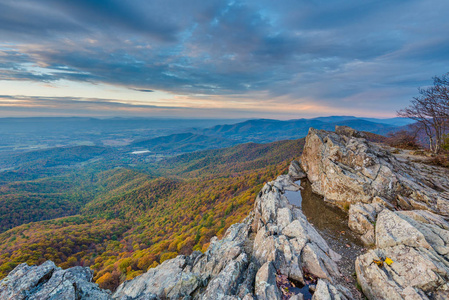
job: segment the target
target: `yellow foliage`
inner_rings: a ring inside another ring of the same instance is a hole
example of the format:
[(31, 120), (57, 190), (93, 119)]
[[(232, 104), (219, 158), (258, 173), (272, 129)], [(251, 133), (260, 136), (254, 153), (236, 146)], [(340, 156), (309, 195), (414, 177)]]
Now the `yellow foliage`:
[(168, 251), (171, 251), (172, 252), (178, 249), (179, 246), (177, 245), (181, 242), (177, 240), (176, 240), (171, 243), (170, 244), (168, 247)]
[(130, 280), (144, 273), (143, 272), (142, 270), (136, 270), (138, 271), (134, 271), (127, 273), (126, 278), (126, 280)]
[(96, 283), (101, 286), (106, 282), (110, 281), (111, 279), (112, 281), (112, 274), (108, 272), (106, 273), (102, 276), (96, 280)]
[(95, 263), (96, 264), (103, 262), (104, 258), (100, 256), (99, 255), (97, 258), (96, 257), (94, 261)]
[(208, 248), (210, 243), (205, 243), (202, 248), (201, 251), (202, 253), (203, 251), (203, 253), (207, 251), (207, 247)]
[(153, 261), (153, 263), (147, 268), (149, 269), (157, 267), (159, 264), (157, 261)]
[(224, 229), (226, 228), (223, 228), (219, 230), (216, 235), (217, 235), (218, 238), (221, 238), (223, 236), (224, 232)]
[(146, 255), (140, 258), (138, 261), (137, 267), (142, 270), (147, 270), (151, 263), (155, 261), (155, 256), (152, 254), (148, 254), (150, 255)]
[(160, 263), (164, 262), (166, 260), (174, 258), (179, 254), (176, 252), (169, 252), (167, 253), (162, 254), (160, 259)]

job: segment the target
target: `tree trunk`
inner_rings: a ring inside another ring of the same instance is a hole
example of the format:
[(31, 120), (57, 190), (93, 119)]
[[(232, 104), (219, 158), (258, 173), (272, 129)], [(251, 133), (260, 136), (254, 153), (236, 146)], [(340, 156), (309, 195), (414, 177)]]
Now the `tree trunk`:
[(432, 136), (429, 136), (429, 147), (431, 152), (435, 152), (434, 151), (433, 139)]

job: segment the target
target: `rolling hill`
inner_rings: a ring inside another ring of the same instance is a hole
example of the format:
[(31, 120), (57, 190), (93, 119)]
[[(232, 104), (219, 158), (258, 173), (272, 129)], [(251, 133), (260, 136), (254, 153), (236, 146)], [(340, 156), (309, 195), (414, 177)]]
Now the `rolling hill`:
[(92, 146), (75, 146), (73, 147), (57, 147), (48, 149), (32, 151), (21, 153), (0, 155), (0, 168), (22, 167), (22, 168), (45, 167), (54, 167), (63, 165), (68, 166), (72, 165), (92, 159), (108, 154), (111, 149), (106, 147)]
[(180, 133), (151, 139), (138, 141), (132, 143), (127, 147), (131, 150), (136, 150), (143, 149), (159, 153), (182, 153), (212, 149), (225, 148), (236, 144), (237, 142), (223, 138), (191, 133)]

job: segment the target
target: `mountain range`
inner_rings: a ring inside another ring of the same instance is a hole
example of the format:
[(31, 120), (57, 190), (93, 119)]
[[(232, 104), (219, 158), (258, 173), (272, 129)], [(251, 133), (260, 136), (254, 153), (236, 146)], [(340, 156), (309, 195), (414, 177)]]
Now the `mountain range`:
[[(349, 126), (355, 129), (380, 135), (384, 135), (407, 127), (411, 120), (401, 118), (383, 119), (367, 119), (350, 116), (333, 116), (310, 119), (281, 120), (263, 119), (246, 120), (242, 122), (232, 121), (228, 124), (215, 125), (211, 127), (204, 126), (212, 122), (208, 121), (190, 123), (185, 120), (169, 122), (163, 120), (159, 123), (154, 120), (146, 124), (144, 119), (137, 119), (133, 130), (133, 120), (119, 120), (124, 127), (115, 125), (108, 127), (115, 120), (86, 119), (68, 118), (69, 125), (65, 128), (61, 117), (48, 122), (61, 127), (60, 133), (68, 142), (60, 141), (53, 146), (40, 148), (35, 144), (34, 139), (45, 140), (44, 136), (51, 126), (39, 118), (37, 128), (41, 128), (42, 132), (36, 129), (31, 136), (20, 136), (20, 145), (25, 149), (39, 148), (37, 150), (27, 151), (22, 149), (15, 151), (0, 151), (0, 170), (17, 169), (28, 169), (41, 166), (48, 167), (63, 167), (81, 165), (86, 162), (91, 161), (102, 160), (104, 164), (124, 166), (131, 164), (154, 161), (158, 161), (167, 157), (191, 152), (224, 148), (246, 143), (267, 143), (283, 140), (292, 140), (302, 138), (306, 136), (310, 127), (327, 130), (332, 130), (337, 126)], [(101, 134), (105, 129), (107, 137), (94, 139), (95, 135)], [(33, 125), (33, 120), (28, 120), (24, 126), (28, 128)], [(76, 131), (77, 121), (82, 123), (81, 129)], [(189, 124), (202, 126), (189, 127)]]
[(199, 150), (214, 149), (226, 147), (247, 142), (266, 143), (281, 140), (302, 138), (306, 136), (310, 127), (326, 130), (332, 130), (337, 126), (348, 126), (358, 130), (383, 135), (402, 129), (414, 122), (410, 120), (402, 118), (380, 119), (367, 119), (350, 116), (333, 116), (329, 117), (320, 117), (312, 119), (279, 120), (267, 119), (256, 119), (230, 124), (217, 125), (209, 128), (191, 129), (183, 133), (179, 133), (157, 138), (136, 141), (128, 145), (129, 149), (145, 149), (153, 152), (174, 153), (181, 153)]

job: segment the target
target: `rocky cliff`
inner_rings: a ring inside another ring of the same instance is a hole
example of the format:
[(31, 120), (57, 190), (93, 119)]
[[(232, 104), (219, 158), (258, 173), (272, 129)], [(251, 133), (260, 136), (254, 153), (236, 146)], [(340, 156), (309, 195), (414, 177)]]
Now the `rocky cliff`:
[(354, 262), (358, 282), (368, 299), (447, 299), (449, 295), (449, 225), (448, 174), (446, 170), (420, 164), (397, 158), (381, 146), (366, 141), (361, 133), (351, 129), (338, 127), (336, 133), (311, 129), (307, 138), (304, 152), (299, 162), (292, 162), (288, 173), (265, 185), (257, 197), (253, 211), (243, 222), (232, 225), (221, 240), (213, 238), (206, 253), (195, 252), (188, 256), (180, 255), (119, 286), (113, 294), (99, 289), (91, 280), (91, 271), (87, 268), (76, 267), (66, 270), (57, 269), (52, 262), (30, 267), (25, 264), (19, 266), (0, 282), (0, 299), (7, 299), (247, 299), (355, 299), (360, 297), (354, 286), (342, 272), (340, 255), (332, 250), (326, 241), (308, 220), (300, 208), (290, 204), (284, 193), (301, 189), (294, 181), (307, 177), (316, 193), (323, 195), (326, 201), (349, 211), (348, 225), (371, 249), (364, 252)]
[(361, 235), (361, 239), (373, 249), (358, 257), (355, 264), (358, 281), (368, 299), (449, 299), (449, 224), (447, 220), (449, 213), (449, 170), (411, 161), (407, 156), (394, 156), (383, 146), (368, 142), (361, 133), (346, 127), (337, 127), (335, 133), (311, 129), (307, 137), (304, 152), (301, 158), (301, 166), (307, 174), (315, 192), (324, 196), (325, 200), (343, 208), (349, 208), (349, 227), (355, 232)]

